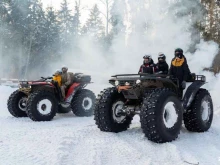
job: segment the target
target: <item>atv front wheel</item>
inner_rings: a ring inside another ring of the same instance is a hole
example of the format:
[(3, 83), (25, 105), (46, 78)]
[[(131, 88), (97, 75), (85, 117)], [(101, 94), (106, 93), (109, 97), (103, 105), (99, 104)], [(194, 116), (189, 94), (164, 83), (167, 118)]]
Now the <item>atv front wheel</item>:
[(128, 116), (126, 115), (120, 114), (120, 110), (121, 110), (124, 104), (125, 100), (122, 94), (117, 92), (116, 88), (112, 87), (114, 88), (109, 88), (104, 90), (98, 97), (96, 101), (95, 110), (94, 115), (95, 113), (95, 118), (96, 124), (101, 131), (110, 132), (114, 132), (116, 133), (127, 130), (129, 127), (133, 118), (132, 116)]
[(206, 89), (200, 89), (196, 95), (194, 100), (192, 103), (191, 108), (187, 110), (184, 114), (184, 123), (187, 130), (194, 132), (203, 132), (207, 131), (210, 127), (213, 119), (213, 105), (211, 97), (209, 93)]
[(143, 105), (141, 109), (140, 116), (140, 118), (141, 126), (146, 137), (150, 140), (157, 143), (163, 143), (172, 141), (176, 139), (177, 138), (181, 128), (183, 115), (183, 109), (181, 105), (181, 103), (176, 94), (172, 91), (170, 89), (162, 88), (163, 89), (158, 89), (154, 90), (151, 94), (147, 93), (146, 97), (143, 100)]
[(53, 119), (58, 109), (58, 104), (56, 99), (53, 93), (46, 91), (36, 91), (29, 96), (29, 100), (27, 106), (27, 113), (30, 118), (34, 121), (49, 121)]
[(17, 90), (11, 94), (8, 100), (7, 105), (9, 111), (11, 115), (13, 115), (15, 117), (27, 117), (26, 110), (27, 95), (22, 92), (21, 92), (18, 90)]
[(93, 92), (87, 89), (84, 89), (77, 91), (75, 95), (72, 100), (71, 105), (72, 110), (75, 115), (78, 116), (82, 116), (80, 117), (87, 116), (92, 116), (94, 111), (95, 101), (96, 96), (95, 95)]

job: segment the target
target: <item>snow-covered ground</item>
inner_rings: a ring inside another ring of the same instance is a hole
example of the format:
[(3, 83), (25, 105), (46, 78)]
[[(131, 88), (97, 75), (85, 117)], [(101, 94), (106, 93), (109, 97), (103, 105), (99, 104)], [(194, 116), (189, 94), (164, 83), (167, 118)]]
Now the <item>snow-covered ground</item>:
[[(135, 117), (129, 130), (121, 133), (109, 133), (101, 132), (96, 126), (93, 117), (75, 117), (72, 113), (60, 115), (57, 115), (51, 122), (34, 122), (27, 118), (15, 118), (10, 115), (7, 110), (7, 99), (14, 89), (0, 86), (0, 159), (0, 165), (29, 165), (33, 164), (44, 165), (100, 165), (135, 165), (156, 165), (160, 164), (167, 165), (185, 165), (189, 164), (210, 165), (215, 165), (220, 164), (220, 116), (215, 115), (211, 129), (205, 133), (190, 133), (183, 127), (178, 139), (174, 142), (163, 144), (156, 144), (146, 139), (140, 127), (139, 117)], [(91, 88), (96, 89), (96, 93), (105, 86), (97, 86), (93, 85)]]

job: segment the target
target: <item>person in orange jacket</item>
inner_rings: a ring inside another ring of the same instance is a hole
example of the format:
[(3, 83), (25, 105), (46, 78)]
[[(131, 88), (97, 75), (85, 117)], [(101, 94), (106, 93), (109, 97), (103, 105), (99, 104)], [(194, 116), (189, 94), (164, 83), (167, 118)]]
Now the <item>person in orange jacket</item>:
[(61, 83), (62, 79), (61, 77), (62, 71), (61, 70), (57, 70), (53, 76), (53, 79), (55, 82), (56, 80), (59, 86), (60, 87), (61, 87)]

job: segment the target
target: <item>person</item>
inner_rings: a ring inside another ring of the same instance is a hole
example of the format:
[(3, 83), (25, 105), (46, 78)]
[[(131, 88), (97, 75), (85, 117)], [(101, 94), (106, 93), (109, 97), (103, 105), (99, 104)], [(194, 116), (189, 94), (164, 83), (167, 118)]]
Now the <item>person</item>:
[(151, 55), (145, 55), (143, 58), (144, 60), (142, 65), (141, 65), (138, 73), (144, 73), (153, 74), (155, 71), (155, 65), (151, 57)]
[(190, 76), (190, 71), (188, 66), (187, 61), (184, 55), (183, 54), (183, 50), (181, 48), (177, 48), (174, 53), (175, 55), (176, 56), (172, 59), (170, 68), (169, 73), (171, 75), (175, 78), (177, 78), (179, 81), (179, 87), (181, 92), (181, 96), (182, 96), (183, 90), (184, 90), (186, 86), (186, 82), (188, 78), (189, 74)]
[(70, 86), (72, 82), (71, 81), (71, 77), (69, 73), (66, 71), (68, 71), (68, 67), (64, 66), (62, 67), (61, 82), (61, 90), (63, 98), (64, 100), (65, 96), (65, 93), (66, 89)]
[(53, 81), (57, 81), (57, 82), (59, 86), (60, 88), (61, 86), (61, 82), (62, 78), (61, 77), (62, 71), (61, 70), (57, 70), (54, 74), (53, 77)]
[(165, 57), (164, 53), (160, 52), (158, 54), (158, 63), (156, 65), (156, 72), (163, 74), (168, 74), (169, 67), (166, 61), (166, 55)]

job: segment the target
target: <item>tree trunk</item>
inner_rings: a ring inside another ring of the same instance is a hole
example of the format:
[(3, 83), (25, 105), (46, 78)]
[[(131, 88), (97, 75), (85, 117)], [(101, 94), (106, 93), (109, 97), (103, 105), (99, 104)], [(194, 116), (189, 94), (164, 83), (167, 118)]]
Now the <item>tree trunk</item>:
[(214, 16), (215, 2), (215, 0), (211, 0), (209, 5), (209, 9), (210, 21), (210, 32), (211, 36), (213, 36), (215, 32), (214, 31), (214, 20), (215, 22)]
[(106, 13), (107, 11), (106, 16), (106, 36), (108, 36), (109, 20), (109, 2), (110, 1), (106, 0), (106, 6), (107, 4), (106, 9)]
[[(0, 39), (0, 56), (1, 62), (4, 61), (3, 58), (3, 49), (4, 41)], [(3, 70), (5, 69), (1, 68), (0, 75), (1, 78), (3, 75)], [(1, 63), (0, 65), (3, 66)]]
[(25, 74), (24, 78), (25, 76), (25, 80), (27, 77), (27, 72), (29, 67), (30, 57), (31, 53), (32, 41), (33, 37), (32, 39), (33, 36), (31, 35), (29, 47), (29, 53), (28, 54), (26, 66)]

